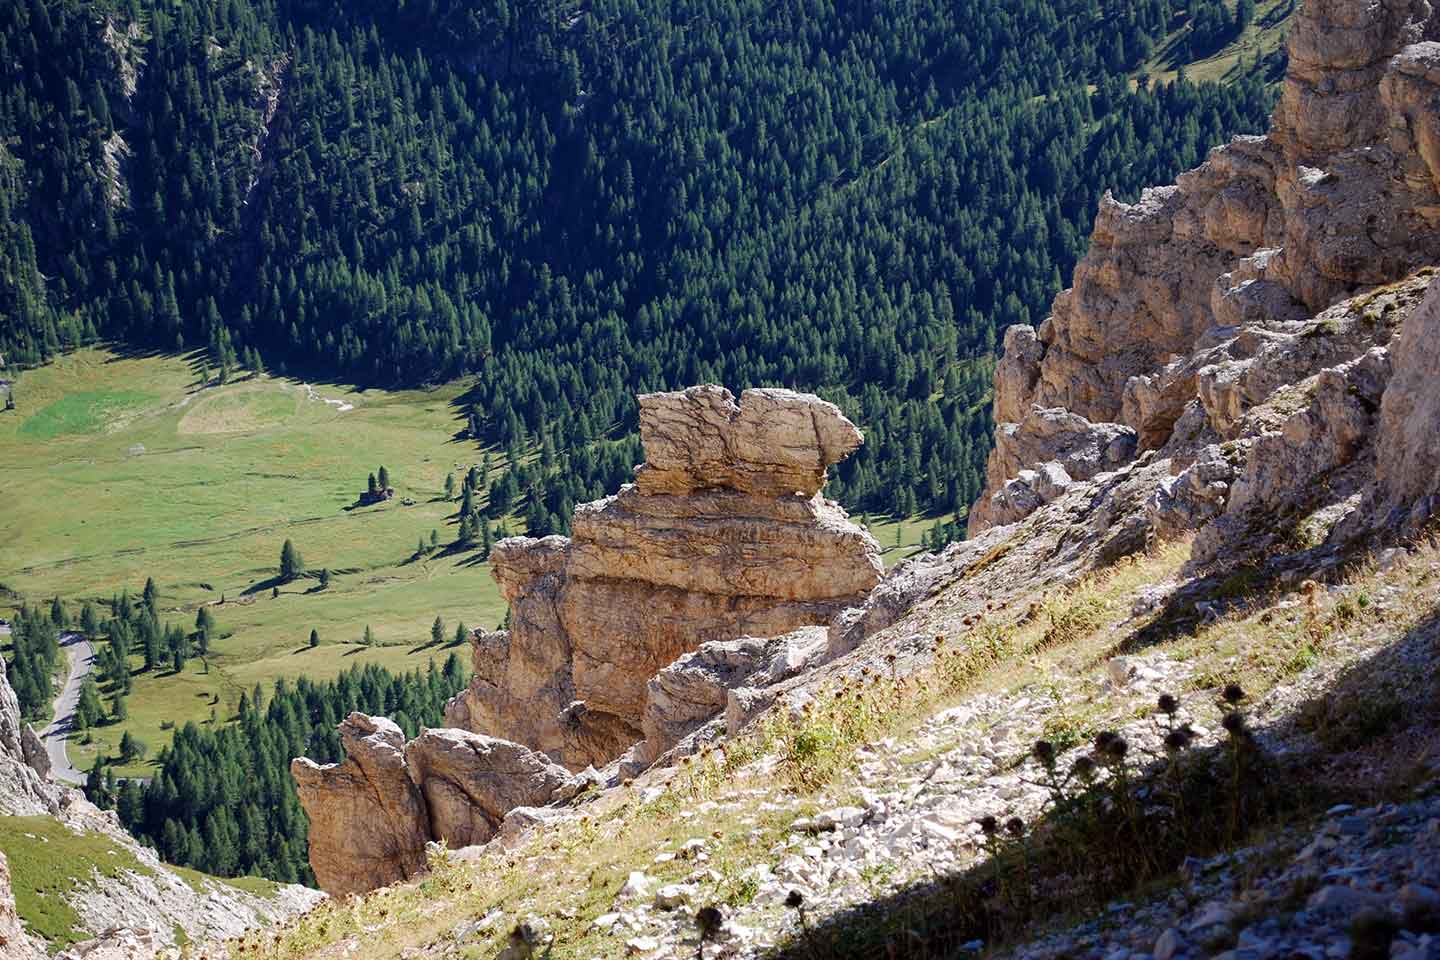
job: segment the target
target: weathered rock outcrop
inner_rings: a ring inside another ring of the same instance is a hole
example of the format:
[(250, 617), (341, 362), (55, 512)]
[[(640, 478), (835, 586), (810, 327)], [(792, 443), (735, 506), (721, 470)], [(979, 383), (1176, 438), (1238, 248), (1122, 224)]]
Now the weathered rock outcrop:
[(818, 493), (828, 468), (862, 443), (861, 433), (832, 405), (812, 396), (774, 389), (746, 390), (737, 404), (728, 391), (711, 386), (641, 397), (641, 434), (647, 460), (618, 494), (575, 509), (572, 537), (514, 538), (496, 544), (491, 556), (494, 574), (511, 608), (510, 630), (476, 635), (473, 685), (447, 709), (447, 723), (525, 743), (573, 769), (613, 760), (643, 738), (648, 681), (676, 658), (711, 641), (773, 637), (806, 625), (824, 625), (838, 611), (858, 601), (878, 582), (882, 568), (877, 543)]
[[(1196, 563), (1213, 562), (1260, 521), (1313, 512), (1321, 499), (1333, 505), (1379, 478), (1390, 514), (1433, 492), (1434, 459), (1417, 425), (1437, 413), (1419, 372), (1433, 364), (1421, 310), (1393, 350), (1390, 341), (1426, 280), (1395, 283), (1440, 259), (1440, 45), (1428, 0), (1370, 3), (1306, 0), (1291, 29), (1289, 73), (1269, 134), (1233, 140), (1171, 186), (1146, 190), (1133, 205), (1103, 199), (1089, 250), (1043, 325), (1010, 329), (995, 377), (996, 446), (988, 464), (987, 487), (969, 517), (970, 534), (1025, 519), (1147, 451), (1157, 451), (1171, 471), (1150, 498), (1145, 525), (1162, 537), (1205, 528), (1196, 544)], [(1372, 493), (1363, 498), (1372, 513), (1384, 498)]]
[(509, 811), (515, 807), (544, 804), (569, 796), (576, 778), (541, 754), (515, 743), (455, 729), (426, 729), (407, 744), (400, 728), (388, 719), (353, 713), (338, 726), (346, 757), (339, 763), (320, 765), (307, 758), (294, 759), (291, 770), (310, 823), (309, 860), (322, 889), (331, 894), (359, 893), (412, 877), (426, 867), (426, 844), (433, 840), (457, 849), (490, 840)]
[(0, 812), (13, 815), (59, 814), (66, 790), (48, 780), (50, 766), (47, 752), (34, 731), (21, 717), (18, 699), (7, 678), (5, 661), (0, 657)]
[(407, 878), (425, 866), (424, 845), (430, 838), (428, 814), (421, 792), (407, 774), (404, 733), (390, 720), (353, 712), (338, 728), (346, 757), (341, 763), (322, 765), (303, 757), (292, 761), (292, 774), (310, 823), (309, 859), (319, 885), (330, 894), (358, 893)]
[(1440, 491), (1440, 389), (1436, 389), (1440, 371), (1440, 286), (1431, 285), (1421, 305), (1409, 316), (1393, 354), (1391, 379), (1380, 402), (1377, 448), (1378, 453), (1376, 502), (1373, 509), (1426, 516), (1434, 511)]
[(731, 704), (751, 702), (758, 692), (797, 675), (818, 663), (827, 655), (827, 633), (825, 627), (808, 627), (774, 638), (742, 637), (734, 640), (710, 642), (682, 656), (655, 675), (647, 685), (647, 701), (642, 722), (645, 738), (630, 754), (631, 761), (642, 768), (723, 712), (742, 709)]

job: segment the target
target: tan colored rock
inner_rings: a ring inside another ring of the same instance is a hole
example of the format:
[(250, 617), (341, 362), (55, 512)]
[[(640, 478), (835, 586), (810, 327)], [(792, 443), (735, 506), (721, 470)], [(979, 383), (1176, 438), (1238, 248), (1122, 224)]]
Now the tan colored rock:
[(1381, 513), (1414, 513), (1418, 518), (1433, 512), (1440, 489), (1440, 389), (1437, 385), (1437, 373), (1440, 369), (1440, 280), (1431, 283), (1422, 303), (1407, 319), (1397, 345), (1393, 350), (1393, 375), (1381, 401), (1377, 442), (1377, 507)]
[(573, 536), (565, 574), (570, 578), (631, 580), (697, 592), (716, 592), (716, 583), (724, 583), (726, 593), (805, 601), (859, 595), (876, 582), (873, 541), (837, 505), (818, 496), (767, 498), (725, 489), (700, 491), (688, 496), (648, 495), (634, 485), (609, 498), (578, 506), (573, 515)]
[(1306, 0), (1293, 18), (1288, 38), (1289, 61), (1281, 98), (1272, 123), (1272, 138), (1284, 147), (1291, 162), (1313, 164), (1336, 152), (1377, 141), (1387, 124), (1378, 89), (1389, 58), (1408, 44), (1420, 41), (1432, 10), (1426, 0), (1391, 0), (1387, 2), (1356, 2), (1352, 0)]
[(641, 434), (647, 457), (634, 485), (574, 511), (572, 538), (512, 538), (495, 545), (491, 558), (495, 577), (510, 605), (510, 631), (475, 638), (476, 673), (470, 688), (447, 707), (447, 722), (528, 745), (573, 769), (608, 763), (642, 739), (649, 680), (674, 660), (704, 644), (744, 636), (771, 638), (804, 626), (825, 624), (840, 610), (861, 600), (881, 577), (878, 543), (817, 492), (828, 467), (858, 446), (862, 436), (831, 403), (785, 390), (745, 390), (738, 404), (719, 386), (641, 397)]
[(321, 888), (333, 895), (362, 892), (408, 878), (425, 867), (424, 845), (430, 838), (427, 811), (423, 797), (407, 772), (403, 734), (393, 722), (356, 712), (338, 726), (346, 758), (339, 763), (320, 765), (306, 758), (295, 758), (290, 768), (309, 821), (309, 860)]
[(484, 843), (491, 839), (508, 813), (514, 808), (548, 804), (572, 779), (570, 773), (539, 753), (516, 743), (456, 729), (426, 729), (404, 747), (410, 778), (418, 785), (426, 803), (431, 838), (445, 842), (453, 849)]
[(1136, 447), (1136, 434), (1131, 428), (1115, 423), (1093, 423), (1067, 409), (1033, 407), (1019, 423), (998, 423), (993, 447), (987, 462), (987, 490), (992, 491), (973, 506), (968, 523), (972, 535), (993, 525), (1014, 522), (1055, 497), (1074, 480), (1087, 480), (1132, 460)]
[[(1146, 190), (1135, 204), (1102, 200), (1088, 252), (1033, 338), (1022, 328), (1010, 333), (994, 379), (997, 449), (968, 526), (973, 535), (997, 523), (1012, 523), (1045, 503), (1023, 472), (1054, 458), (1028, 422), (1035, 407), (1059, 410), (1094, 423), (1119, 422), (1137, 431), (1136, 451), (1163, 450), (1183, 472), (1208, 442), (1276, 429), (1245, 419), (1278, 391), (1385, 342), (1353, 336), (1307, 340), (1323, 312), (1366, 288), (1393, 283), (1440, 258), (1440, 43), (1424, 39), (1437, 32), (1429, 0), (1305, 0), (1291, 28), (1289, 71), (1269, 134), (1235, 139), (1171, 186)], [(1215, 505), (1177, 504), (1166, 516), (1200, 518)], [(1208, 479), (1195, 489), (1215, 491)]]
[(733, 693), (740, 687), (762, 688), (779, 683), (811, 667), (827, 653), (827, 633), (824, 627), (808, 627), (774, 638), (743, 637), (732, 640), (710, 642), (682, 656), (656, 674), (647, 685), (647, 697), (642, 722), (645, 738), (634, 756), (639, 765), (648, 765), (697, 729), (725, 711)]
[(1005, 329), (1002, 354), (997, 363), (994, 376), (995, 388), (994, 416), (997, 423), (1018, 422), (1029, 413), (1040, 374), (1040, 365), (1046, 351), (1032, 326), (1017, 323)]
[(824, 484), (827, 467), (845, 458), (864, 442), (861, 433), (834, 405), (810, 395), (772, 388), (744, 390), (737, 405), (730, 391), (710, 384), (676, 392), (641, 395), (641, 437), (646, 453), (646, 464), (637, 473), (637, 484), (644, 494), (685, 494), (720, 487), (772, 498), (798, 493), (813, 497)]

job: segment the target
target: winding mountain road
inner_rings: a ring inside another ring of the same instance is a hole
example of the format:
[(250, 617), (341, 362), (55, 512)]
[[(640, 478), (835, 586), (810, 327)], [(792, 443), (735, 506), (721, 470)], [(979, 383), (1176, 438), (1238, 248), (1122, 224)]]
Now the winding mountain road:
[(91, 642), (76, 633), (66, 633), (61, 635), (61, 644), (68, 657), (69, 669), (66, 683), (54, 702), (54, 721), (40, 733), (51, 761), (51, 777), (76, 785), (84, 785), (86, 774), (72, 766), (68, 757), (66, 744), (75, 727), (75, 713), (82, 685), (91, 668), (94, 654)]

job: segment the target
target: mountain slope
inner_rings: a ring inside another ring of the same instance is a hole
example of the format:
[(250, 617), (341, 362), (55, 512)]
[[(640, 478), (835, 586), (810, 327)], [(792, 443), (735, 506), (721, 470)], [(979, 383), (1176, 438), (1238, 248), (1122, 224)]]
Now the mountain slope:
[(0, 50), (18, 62), (0, 97), (6, 269), (0, 351), (25, 364), (97, 333), (164, 350), (203, 345), (220, 372), (255, 363), (372, 383), (417, 383), (480, 372), (469, 410), (485, 439), (511, 445), (546, 437), (570, 461), (535, 498), (537, 527), (563, 528), (570, 505), (598, 494), (587, 448), (597, 438), (634, 429), (634, 393), (706, 380), (819, 390), (871, 429), (867, 453), (841, 472), (840, 500), (870, 512), (947, 514), (963, 509), (978, 491), (989, 428), (981, 406), (996, 329), (1040, 316), (1083, 250), (1091, 211), (1105, 187), (1127, 192), (1174, 175), (1231, 133), (1259, 129), (1271, 98), (1253, 71), (1227, 84), (1133, 92), (1127, 79), (1175, 20), (1168, 3), (880, 4), (721, 2), (564, 4), (534, 0), (478, 14), (463, 6), (235, 1), (136, 14), (109, 0), (10, 4), (0, 21)]

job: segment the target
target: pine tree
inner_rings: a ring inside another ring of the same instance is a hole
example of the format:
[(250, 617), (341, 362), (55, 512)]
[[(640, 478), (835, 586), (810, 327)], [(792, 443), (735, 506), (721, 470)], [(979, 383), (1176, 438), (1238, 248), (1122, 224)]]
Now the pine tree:
[(91, 639), (99, 634), (99, 622), (94, 606), (90, 601), (85, 601), (82, 607), (80, 618), (80, 627), (83, 634)]
[(303, 574), (305, 567), (303, 559), (291, 540), (287, 539), (282, 546), (280, 558), (279, 572), (282, 582), (290, 582)]
[(329, 588), (331, 576), (329, 569), (328, 568), (322, 568), (319, 575), (320, 585), (322, 589)]
[(454, 499), (456, 482), (453, 473), (447, 473), (444, 485), (444, 496), (447, 501)]
[(216, 630), (216, 624), (213, 616), (208, 606), (201, 606), (197, 614), (195, 623), (198, 649), (203, 655), (208, 653), (211, 640)]
[(438, 645), (444, 642), (445, 636), (445, 629), (443, 621), (438, 614), (432, 624), (431, 631), (431, 640), (433, 644)]
[(462, 621), (456, 625), (453, 641), (456, 645), (462, 644), (468, 639), (469, 633), (468, 629), (464, 623)]
[(153, 578), (147, 578), (142, 595), (142, 601), (152, 614), (158, 613), (158, 589)]
[(375, 640), (372, 628), (367, 623), (362, 639), (362, 645), (369, 647), (374, 646)]
[(378, 470), (378, 487), (382, 491), (389, 489), (391, 485), (389, 475), (385, 466), (381, 465)]
[(314, 648), (318, 647), (320, 644), (320, 640), (318, 630), (314, 628), (311, 629), (309, 637), (309, 647)]

